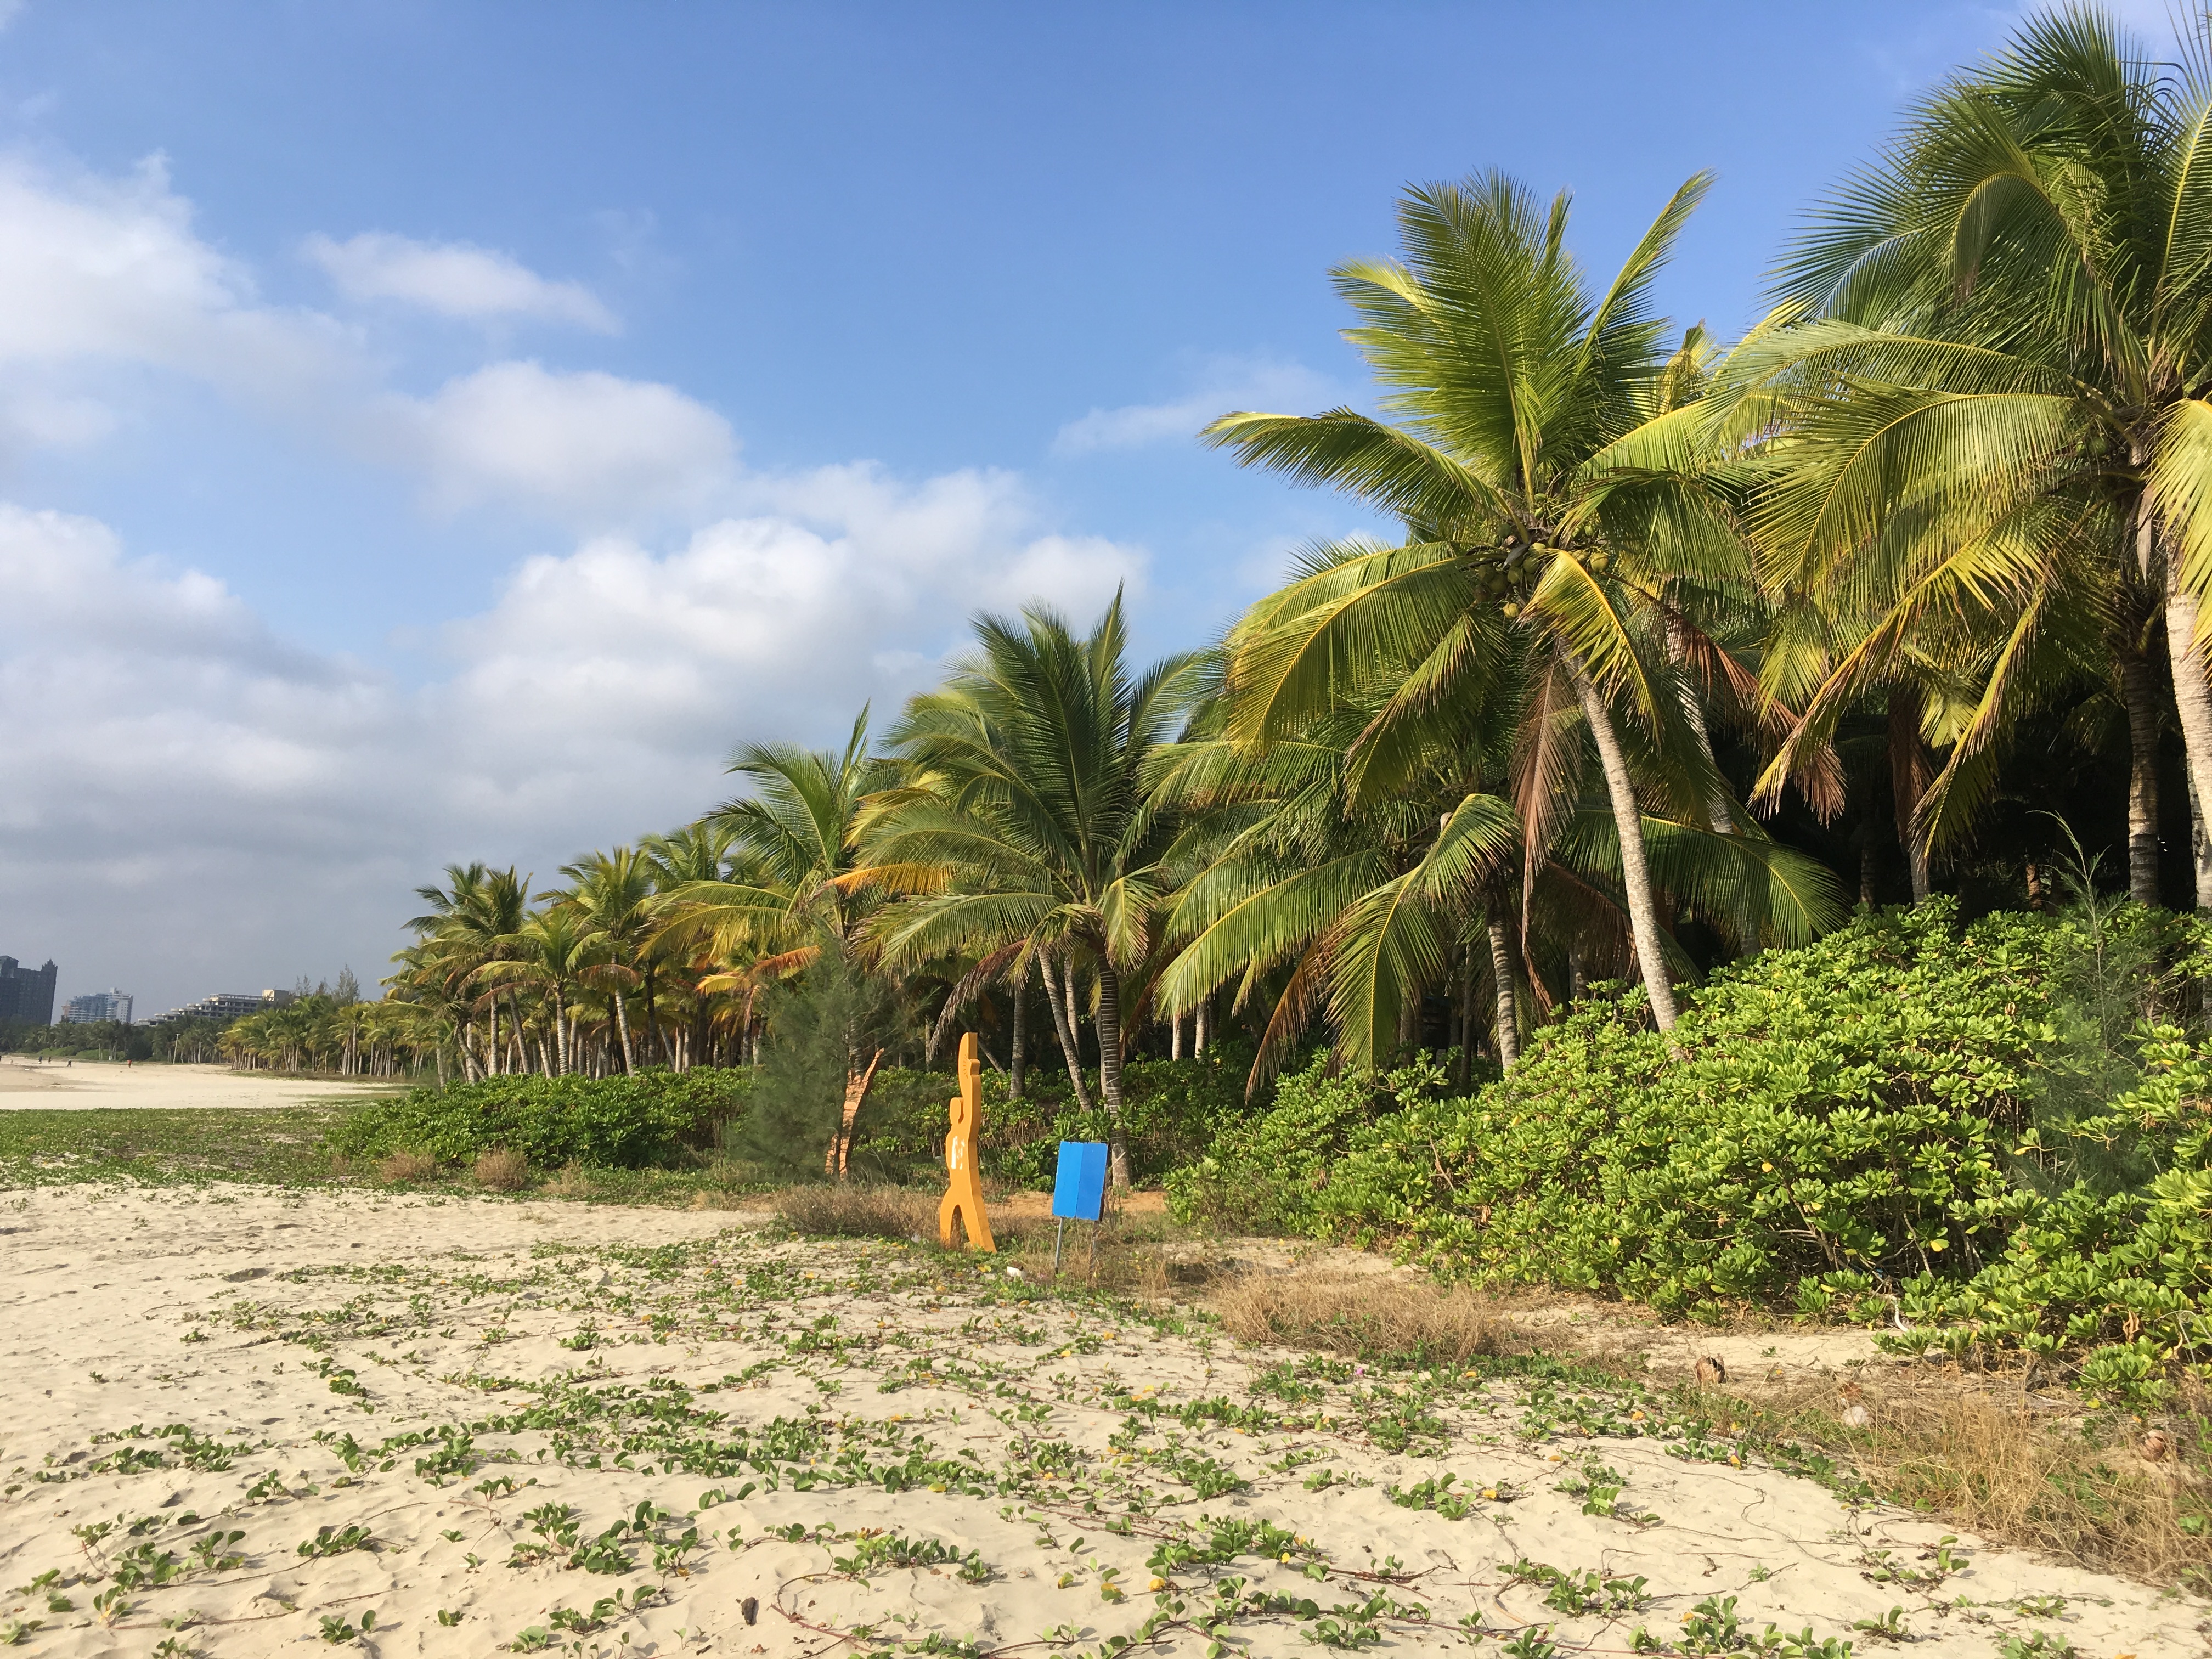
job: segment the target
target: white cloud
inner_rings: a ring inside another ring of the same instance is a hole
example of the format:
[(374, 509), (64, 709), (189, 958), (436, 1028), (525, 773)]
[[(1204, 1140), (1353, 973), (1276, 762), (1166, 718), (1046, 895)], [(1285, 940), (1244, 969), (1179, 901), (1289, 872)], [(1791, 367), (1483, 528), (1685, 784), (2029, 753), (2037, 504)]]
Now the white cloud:
[(341, 242), (321, 234), (307, 237), (301, 249), (306, 258), (325, 270), (342, 295), (357, 301), (398, 301), (448, 317), (477, 321), (521, 319), (571, 324), (608, 334), (619, 331), (619, 320), (589, 289), (577, 283), (544, 279), (508, 255), (464, 243), (430, 244), (386, 233), (364, 233)]
[(1140, 550), (1054, 533), (1010, 475), (966, 471), (912, 484), (854, 465), (743, 483), (752, 505), (661, 549), (616, 535), (524, 563), (486, 611), (444, 629), (439, 673), (416, 690), (351, 660), (289, 646), (219, 580), (131, 559), (99, 522), (0, 506), (0, 949), (35, 960), (54, 954), (70, 987), (119, 982), (156, 1008), (216, 988), (252, 989), (350, 963), (373, 980), (410, 910), (410, 889), (451, 860), (486, 857), (549, 877), (567, 857), (692, 817), (731, 792), (722, 757), (742, 738), (829, 741), (866, 699), (886, 714), (964, 637), (967, 613), (1041, 597), (1084, 618), (1145, 571)]
[(1103, 606), (1118, 586), (1142, 588), (1144, 556), (1105, 540), (1041, 533), (1018, 481), (1002, 473), (963, 471), (908, 486), (865, 465), (829, 468), (746, 486), (767, 510), (711, 523), (664, 555), (626, 538), (599, 538), (568, 555), (527, 561), (490, 612), (453, 627), (450, 644), (464, 666), (442, 695), (468, 707), (465, 718), (567, 744), (584, 735), (719, 752), (737, 738), (821, 728), (864, 700), (895, 701), (926, 679), (923, 666), (960, 635), (968, 614), (1041, 599), (1083, 616)]
[(914, 483), (865, 463), (771, 476), (746, 473), (727, 422), (674, 386), (514, 360), (477, 368), (419, 397), (396, 392), (362, 333), (321, 313), (267, 305), (246, 268), (202, 238), (158, 160), (119, 179), (56, 170), (0, 154), (0, 445), (82, 446), (160, 414), (154, 380), (180, 376), (418, 480), (433, 508), (514, 512), (563, 526), (567, 550), (525, 562), (482, 614), (429, 631), (439, 652), (426, 684), (285, 641), (215, 576), (131, 557), (100, 522), (0, 503), (0, 949), (63, 963), (65, 990), (118, 983), (150, 1011), (213, 989), (252, 989), (350, 963), (368, 980), (380, 973), (416, 885), (450, 860), (513, 860), (545, 877), (577, 851), (683, 822), (730, 792), (721, 758), (747, 736), (830, 741), (866, 699), (887, 714), (964, 635), (967, 614), (1044, 598), (1083, 617), (1146, 574), (1143, 553), (1047, 522), (1015, 475), (969, 470)]
[(443, 512), (489, 504), (510, 506), (569, 523), (629, 523), (707, 509), (732, 477), (737, 444), (726, 422), (717, 413), (667, 386), (593, 372), (556, 373), (532, 361), (496, 363), (449, 382), (428, 399), (394, 398), (384, 406), (386, 440), (396, 455), (424, 472), (431, 503)]
[(246, 271), (193, 234), (190, 204), (170, 190), (165, 162), (153, 157), (121, 179), (43, 169), (21, 156), (0, 155), (0, 368), (56, 374), (69, 367), (130, 365), (184, 372), (235, 392), (279, 399), (302, 398), (355, 372), (358, 352), (349, 336), (329, 319), (261, 305)]
[(1069, 455), (1140, 447), (1161, 441), (1190, 441), (1206, 424), (1228, 411), (1253, 410), (1304, 414), (1327, 405), (1334, 394), (1328, 379), (1297, 364), (1263, 359), (1221, 358), (1208, 363), (1190, 394), (1165, 403), (1096, 409), (1060, 428), (1053, 446), (1055, 453)]
[[(425, 398), (388, 391), (362, 337), (326, 315), (264, 304), (247, 270), (194, 234), (191, 204), (174, 191), (158, 157), (119, 179), (42, 168), (18, 155), (0, 157), (0, 434), (18, 447), (76, 447), (98, 441), (144, 401), (131, 377), (165, 372), (198, 380), (369, 458), (416, 472), (434, 509), (501, 507), (569, 525), (634, 525), (714, 512), (732, 473), (737, 444), (721, 416), (671, 387), (598, 372), (562, 372), (530, 362), (500, 362), (454, 379)], [(471, 303), (490, 306), (503, 279), (510, 301), (574, 304), (568, 289), (472, 250), (416, 248), (422, 258), (421, 298), (447, 276), (447, 303), (469, 301), (465, 278), (483, 280)], [(380, 269), (396, 292), (405, 261), (362, 257), (362, 239), (329, 247), (368, 282)]]

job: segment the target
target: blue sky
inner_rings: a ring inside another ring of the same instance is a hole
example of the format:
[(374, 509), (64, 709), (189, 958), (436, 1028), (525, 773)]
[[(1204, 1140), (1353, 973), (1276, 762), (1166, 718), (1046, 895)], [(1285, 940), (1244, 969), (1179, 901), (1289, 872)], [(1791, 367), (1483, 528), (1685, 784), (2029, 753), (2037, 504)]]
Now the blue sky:
[(0, 951), (61, 962), (64, 994), (117, 982), (150, 1012), (199, 994), (384, 968), (414, 886), (451, 859), (515, 860), (548, 879), (563, 858), (692, 816), (720, 797), (720, 759), (741, 738), (830, 738), (866, 698), (884, 710), (926, 679), (972, 609), (1041, 596), (1085, 614), (1126, 583), (1147, 649), (1201, 643), (1308, 538), (1362, 529), (1358, 513), (1199, 451), (1191, 431), (1228, 407), (1312, 408), (1364, 396), (1324, 273), (1343, 257), (1389, 252), (1399, 188), (1492, 165), (1576, 195), (1575, 246), (1605, 269), (1692, 170), (1721, 174), (1662, 291), (1674, 314), (1732, 333), (1757, 313), (1762, 272), (1794, 219), (1947, 67), (2000, 42), (2016, 13), (1966, 4), (838, 6), (29, 2), (0, 37)]

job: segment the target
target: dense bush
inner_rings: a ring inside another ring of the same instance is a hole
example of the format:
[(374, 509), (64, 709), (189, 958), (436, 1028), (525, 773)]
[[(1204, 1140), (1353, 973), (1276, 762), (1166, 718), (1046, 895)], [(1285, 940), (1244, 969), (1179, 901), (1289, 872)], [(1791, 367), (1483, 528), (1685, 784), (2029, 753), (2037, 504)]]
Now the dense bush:
[[(1319, 1065), (1283, 1083), (1273, 1113), (1235, 1122), (1210, 1156), (1170, 1178), (1170, 1196), (1183, 1216), (1327, 1237), (1396, 1238), (1460, 1271), (1498, 1279), (1571, 1285), (1694, 1313), (1751, 1302), (1805, 1312), (1953, 1327), (1949, 1342), (2096, 1351), (2084, 1375), (2139, 1380), (2168, 1361), (2212, 1361), (2191, 1335), (2212, 1296), (2211, 1048), (2193, 1048), (2172, 1029), (2142, 1028), (2109, 1044), (2102, 1029), (2112, 1011), (2082, 986), (2155, 919), (2123, 925), (1995, 915), (1960, 932), (1950, 905), (1871, 915), (1805, 950), (1769, 952), (1722, 972), (1693, 995), (1671, 1057), (1635, 992), (1596, 996), (1544, 1033), (1516, 1073), (1466, 1098), (1443, 1098), (1435, 1067), (1332, 1078)], [(2081, 1085), (2141, 1079), (2108, 1107), (2079, 1108)]]
[[(333, 1151), (371, 1160), (404, 1150), (450, 1165), (496, 1146), (524, 1152), (533, 1167), (640, 1168), (679, 1161), (686, 1152), (720, 1148), (755, 1160), (765, 1124), (749, 1121), (760, 1079), (752, 1071), (697, 1068), (681, 1074), (659, 1071), (605, 1079), (511, 1077), (410, 1093), (356, 1109), (330, 1137)], [(1211, 1060), (1139, 1061), (1127, 1068), (1125, 1123), (1135, 1178), (1150, 1182), (1203, 1155), (1223, 1124), (1245, 1116), (1243, 1064)], [(954, 1079), (948, 1072), (885, 1068), (878, 1072), (857, 1120), (849, 1168), (863, 1180), (937, 1181)], [(985, 1177), (1018, 1189), (1050, 1187), (1059, 1140), (1108, 1139), (1108, 1115), (1074, 1108), (1064, 1078), (1033, 1070), (1024, 1101), (1007, 1102), (1004, 1076), (987, 1072), (981, 1156)], [(817, 1175), (839, 1107), (842, 1077), (819, 1079), (820, 1112), (779, 1118), (781, 1133), (805, 1141), (772, 1162), (774, 1170), (801, 1176)]]
[[(1124, 1126), (1134, 1180), (1148, 1183), (1203, 1156), (1224, 1125), (1248, 1115), (1242, 1095), (1247, 1067), (1224, 1056), (1204, 1060), (1135, 1061), (1124, 1069)], [(987, 1071), (979, 1156), (983, 1177), (1021, 1190), (1051, 1187), (1060, 1141), (1109, 1139), (1110, 1121), (1102, 1108), (1086, 1114), (1074, 1104), (1063, 1073), (1030, 1069), (1023, 1101), (1008, 1102), (1004, 1075)], [(878, 1073), (856, 1122), (854, 1166), (884, 1179), (935, 1180), (954, 1080), (950, 1073), (886, 1069)]]
[[(2191, 1044), (2178, 1027), (2151, 1025), (2140, 1031), (2146, 1077), (2104, 1111), (2059, 1125), (2054, 1136), (2142, 1168), (2148, 1178), (2117, 1190), (2080, 1178), (2024, 1206), (2003, 1255), (1963, 1281), (1925, 1271), (1901, 1286), (1901, 1315), (1914, 1328), (1889, 1337), (1886, 1345), (1907, 1352), (1982, 1340), (2042, 1355), (2093, 1347), (2081, 1372), (2084, 1383), (2126, 1394), (2143, 1390), (2174, 1360), (2191, 1361), (2212, 1374), (2212, 1044)], [(2039, 1125), (2025, 1154), (2071, 1161), (2071, 1147), (2045, 1144)]]
[(330, 1136), (332, 1149), (349, 1157), (374, 1158), (404, 1151), (421, 1153), (443, 1164), (472, 1160), (480, 1152), (500, 1147), (523, 1153), (535, 1168), (554, 1169), (572, 1162), (599, 1168), (645, 1168), (681, 1162), (686, 1153), (710, 1147), (726, 1124), (740, 1115), (753, 1079), (746, 1071), (698, 1068), (681, 1073), (657, 1071), (602, 1079), (510, 1076), (440, 1089), (419, 1088), (395, 1099), (367, 1103), (351, 1112)]

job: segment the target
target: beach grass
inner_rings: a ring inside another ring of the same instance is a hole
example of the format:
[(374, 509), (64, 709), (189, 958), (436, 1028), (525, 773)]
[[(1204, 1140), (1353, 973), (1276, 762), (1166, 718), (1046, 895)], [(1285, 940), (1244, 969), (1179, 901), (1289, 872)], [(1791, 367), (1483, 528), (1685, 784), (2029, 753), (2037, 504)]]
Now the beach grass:
[(335, 1105), (312, 1104), (272, 1109), (15, 1109), (0, 1112), (0, 1186), (37, 1186), (119, 1181), (156, 1187), (212, 1181), (242, 1181), (287, 1186), (320, 1186), (337, 1179), (323, 1139), (343, 1109)]
[(30, 1108), (0, 1112), (0, 1188), (118, 1182), (157, 1188), (233, 1181), (294, 1188), (374, 1187), (407, 1191), (507, 1192), (524, 1197), (669, 1207), (727, 1208), (741, 1195), (764, 1190), (757, 1171), (744, 1164), (719, 1158), (680, 1169), (536, 1170), (495, 1164), (496, 1183), (480, 1181), (474, 1167), (440, 1168), (422, 1160), (371, 1163), (334, 1157), (326, 1142), (331, 1131), (357, 1099), (276, 1108), (59, 1109)]

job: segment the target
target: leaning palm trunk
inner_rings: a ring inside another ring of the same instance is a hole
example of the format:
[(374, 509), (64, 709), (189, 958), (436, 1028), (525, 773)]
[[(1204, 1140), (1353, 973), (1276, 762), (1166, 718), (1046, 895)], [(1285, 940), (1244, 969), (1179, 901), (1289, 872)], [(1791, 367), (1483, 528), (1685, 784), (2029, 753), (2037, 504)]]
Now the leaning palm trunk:
[[(1040, 970), (1054, 1019), (1056, 1032), (1079, 1108), (1087, 1113), (1096, 1109), (1086, 1086), (1079, 1062), (1078, 1038), (1074, 1026), (1072, 992), (1073, 969), (1057, 970), (1049, 957), (1040, 957)], [(1060, 970), (1066, 973), (1066, 983), (1064, 988), (1060, 976)], [(1068, 993), (1063, 1001), (1063, 988)]]
[(618, 988), (612, 999), (619, 1035), (623, 1075), (630, 1075), (635, 1071), (630, 1033), (627, 1022), (625, 1001)]
[(884, 1051), (879, 1048), (875, 1051), (864, 1070), (848, 1070), (839, 1129), (834, 1137), (825, 1161), (825, 1172), (842, 1181), (846, 1178), (856, 1116), (871, 1086)]
[(1102, 953), (1098, 966), (1100, 997), (1097, 1024), (1101, 1060), (1101, 1091), (1110, 1121), (1110, 1159), (1113, 1184), (1124, 1189), (1132, 1185), (1123, 1125), (1121, 983), (1118, 975)]
[(1503, 918), (1493, 910), (1487, 922), (1487, 938), (1494, 981), (1498, 1053), (1502, 1068), (1510, 1074), (1519, 1059), (1516, 986), (1508, 929)]
[(2179, 557), (2166, 558), (2166, 628), (2177, 711), (2186, 751), (2195, 828), (2195, 903), (2198, 909), (2212, 909), (2212, 838), (2204, 832), (2212, 823), (2212, 684), (2209, 684), (2203, 653), (2197, 640), (2199, 599), (2181, 584)]
[(1677, 1018), (1677, 1007), (1669, 981), (1638, 804), (1627, 764), (1608, 710), (1581, 664), (1570, 660), (1568, 667), (1598, 751), (1615, 821), (1620, 852), (1624, 892), (1630, 915), (1632, 932), (1656, 1023), (1662, 1032), (1671, 1032)]

